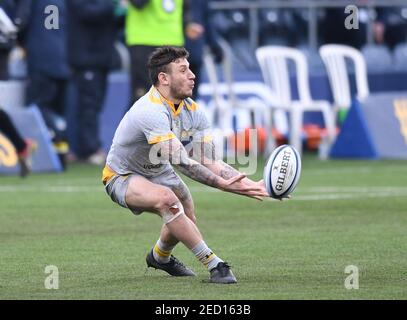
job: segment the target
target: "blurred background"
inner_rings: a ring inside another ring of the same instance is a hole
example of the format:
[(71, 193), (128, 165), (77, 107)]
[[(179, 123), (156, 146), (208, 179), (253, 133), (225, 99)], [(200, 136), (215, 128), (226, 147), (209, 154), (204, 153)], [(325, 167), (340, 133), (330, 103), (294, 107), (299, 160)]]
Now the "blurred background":
[[(0, 0), (0, 107), (6, 111), (28, 146), (34, 171), (61, 171), (67, 169), (70, 163), (81, 162), (102, 166), (116, 127), (126, 111), (150, 86), (146, 73), (146, 59), (155, 47), (168, 44), (186, 46), (190, 53), (191, 68), (197, 76), (194, 98), (205, 110), (214, 128), (217, 146), (226, 156), (249, 151), (257, 146), (256, 152), (267, 156), (277, 144), (289, 143), (306, 153), (317, 153), (320, 159), (339, 157), (352, 158), (407, 158), (406, 108), (407, 72), (407, 2), (402, 0), (351, 1), (335, 0), (214, 0), (210, 1), (100, 0), (77, 1), (49, 0), (28, 1)], [(19, 172), (19, 160), (24, 161), (24, 154), (12, 152), (13, 141), (4, 131), (4, 123), (0, 129), (5, 140), (11, 140), (4, 149), (0, 166), (1, 172)]]
[[(188, 0), (0, 0), (0, 299), (186, 299), (207, 300), (301, 299), (406, 299), (407, 187), (407, 0), (401, 0)], [(185, 178), (195, 203), (200, 229), (215, 250), (228, 259), (241, 282), (238, 286), (224, 290), (203, 283), (207, 278), (207, 272), (187, 249), (179, 246), (175, 255), (198, 272), (198, 279), (167, 279), (162, 272), (146, 270), (145, 259), (162, 223), (155, 215), (134, 216), (107, 198), (101, 182), (102, 168), (117, 125), (134, 102), (150, 88), (146, 65), (149, 54), (161, 45), (185, 46), (190, 53), (190, 67), (197, 76), (193, 96), (212, 123), (216, 145), (228, 162), (257, 181), (263, 177), (264, 160), (276, 146), (285, 143), (295, 146), (302, 154), (301, 180), (289, 201), (257, 201), (222, 192)], [(59, 290), (46, 290), (50, 266), (59, 268)], [(346, 284), (350, 276), (361, 275), (355, 282), (360, 290), (349, 290)], [(349, 274), (348, 266), (360, 271)], [(252, 163), (249, 154), (256, 156)]]

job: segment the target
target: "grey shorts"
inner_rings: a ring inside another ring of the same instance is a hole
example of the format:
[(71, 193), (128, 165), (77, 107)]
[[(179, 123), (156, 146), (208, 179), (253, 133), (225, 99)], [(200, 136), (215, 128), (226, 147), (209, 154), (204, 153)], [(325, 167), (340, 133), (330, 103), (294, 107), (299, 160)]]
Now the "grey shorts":
[[(112, 200), (121, 206), (130, 210), (136, 215), (140, 214), (145, 210), (138, 208), (129, 208), (125, 200), (126, 193), (129, 183), (130, 179), (134, 176), (142, 176), (138, 174), (134, 173), (126, 176), (121, 176), (119, 175), (115, 176), (109, 180), (105, 187), (105, 190)], [(169, 170), (157, 176), (150, 178), (145, 178), (153, 183), (168, 187), (173, 190), (175, 194), (179, 197), (182, 202), (183, 199), (178, 195), (185, 195), (190, 197), (190, 192), (188, 188), (179, 176), (173, 170)]]

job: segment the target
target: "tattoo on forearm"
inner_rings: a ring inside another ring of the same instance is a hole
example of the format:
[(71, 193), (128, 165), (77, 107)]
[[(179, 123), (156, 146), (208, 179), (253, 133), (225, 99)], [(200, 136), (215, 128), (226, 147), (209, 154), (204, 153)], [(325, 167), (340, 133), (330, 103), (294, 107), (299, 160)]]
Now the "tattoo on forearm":
[(175, 143), (164, 144), (164, 150), (168, 157), (170, 163), (178, 168), (180, 172), (184, 174), (190, 178), (206, 185), (218, 188), (219, 186), (219, 177), (203, 165), (193, 159), (189, 158), (188, 154), (184, 147), (179, 143), (173, 142)]
[(181, 201), (182, 202), (184, 202), (192, 199), (191, 195), (187, 187), (184, 183), (180, 182), (179, 184), (173, 187), (173, 190), (174, 192)]
[(202, 164), (210, 164), (215, 163), (213, 162), (217, 160), (217, 155), (215, 146), (212, 141), (208, 142), (197, 141), (192, 143), (191, 150), (191, 154), (193, 159)]
[(209, 186), (216, 187), (220, 186), (219, 185), (218, 181), (218, 177), (208, 169), (202, 165), (198, 163), (195, 163), (189, 164), (182, 163), (176, 167), (184, 174), (192, 179), (205, 184)]
[(233, 168), (229, 165), (221, 161), (220, 164), (222, 166), (222, 170), (221, 168), (219, 175), (223, 178), (227, 180), (238, 175), (239, 173), (238, 171)]

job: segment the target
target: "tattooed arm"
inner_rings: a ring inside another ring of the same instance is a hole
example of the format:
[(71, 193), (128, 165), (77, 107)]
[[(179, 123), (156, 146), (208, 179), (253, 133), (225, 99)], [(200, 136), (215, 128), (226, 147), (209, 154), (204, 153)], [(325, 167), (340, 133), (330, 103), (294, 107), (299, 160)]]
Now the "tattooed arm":
[(210, 170), (198, 162), (190, 158), (187, 152), (184, 147), (179, 141), (178, 139), (174, 138), (167, 141), (161, 142), (157, 145), (164, 160), (168, 161), (182, 173), (190, 178), (206, 185), (221, 189), (223, 188), (225, 183), (224, 179), (210, 171)]
[(195, 142), (193, 149), (193, 156), (196, 161), (202, 164), (215, 174), (225, 179), (229, 179), (236, 176), (240, 174), (240, 172), (229, 165), (222, 160), (216, 152), (215, 146), (212, 140), (206, 142), (204, 141), (199, 141)]
[(160, 152), (163, 160), (167, 160), (182, 173), (190, 178), (206, 185), (214, 187), (222, 190), (255, 198), (261, 197), (267, 195), (263, 189), (257, 186), (250, 186), (240, 183), (245, 177), (245, 175), (240, 173), (229, 177), (225, 172), (224, 177), (213, 172), (204, 165), (189, 157), (187, 152), (184, 147), (178, 139), (175, 138), (170, 140), (158, 143), (156, 146)]
[[(230, 179), (237, 176), (241, 173), (236, 169), (229, 165), (219, 158), (219, 157), (216, 153), (216, 149), (212, 140), (207, 142), (196, 142), (201, 144), (199, 146), (195, 145), (194, 147), (194, 151), (199, 150), (198, 154), (194, 154), (195, 159), (206, 167), (215, 174), (225, 179)], [(263, 180), (257, 182), (245, 177), (241, 182), (253, 186), (264, 186)]]
[(229, 179), (236, 176), (240, 174), (240, 172), (223, 161), (222, 160), (218, 160), (212, 164), (209, 164), (205, 166), (214, 173), (221, 177), (225, 179)]

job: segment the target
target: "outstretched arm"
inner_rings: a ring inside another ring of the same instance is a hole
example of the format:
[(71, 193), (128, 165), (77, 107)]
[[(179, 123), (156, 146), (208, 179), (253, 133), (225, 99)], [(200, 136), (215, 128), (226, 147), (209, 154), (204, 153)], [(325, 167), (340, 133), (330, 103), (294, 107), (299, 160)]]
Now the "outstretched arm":
[(161, 142), (155, 145), (159, 154), (161, 154), (161, 159), (167, 161), (168, 161), (182, 173), (192, 179), (209, 186), (221, 189), (223, 189), (225, 182), (223, 178), (217, 175), (212, 172), (207, 168), (189, 157), (184, 147), (177, 138), (174, 138), (169, 140)]
[[(202, 164), (212, 172), (218, 176), (222, 177), (224, 179), (229, 179), (237, 176), (241, 173), (237, 170), (220, 159), (216, 153), (215, 145), (212, 140), (208, 141), (197, 142), (201, 144), (198, 148), (196, 145), (193, 149), (202, 151), (195, 155), (195, 159)], [(241, 182), (250, 185), (265, 186), (262, 180), (257, 182), (245, 177)]]
[(251, 197), (258, 199), (267, 195), (264, 189), (258, 186), (249, 186), (239, 182), (246, 177), (244, 174), (239, 173), (231, 177), (223, 177), (213, 172), (208, 168), (195, 160), (190, 158), (184, 147), (177, 138), (173, 138), (173, 139), (161, 142), (156, 145), (157, 151), (159, 151), (163, 160), (167, 160), (181, 172), (192, 179), (204, 184), (210, 186), (226, 191)]

